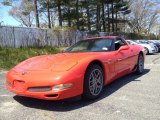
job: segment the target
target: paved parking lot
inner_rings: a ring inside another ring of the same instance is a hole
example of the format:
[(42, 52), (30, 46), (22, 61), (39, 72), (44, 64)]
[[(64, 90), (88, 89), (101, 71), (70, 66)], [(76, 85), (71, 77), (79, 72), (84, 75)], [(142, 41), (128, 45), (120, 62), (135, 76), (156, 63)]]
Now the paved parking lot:
[(6, 91), (4, 84), (5, 78), (5, 72), (1, 71), (0, 76), (0, 120), (91, 120), (121, 120), (160, 120), (160, 54), (155, 55), (150, 55), (146, 56), (145, 71), (143, 75), (139, 76), (132, 74), (122, 78), (105, 87), (103, 94), (99, 99), (92, 101), (70, 101), (66, 102), (62, 101), (60, 102), (50, 101), (46, 101), (16, 96), (10, 92)]

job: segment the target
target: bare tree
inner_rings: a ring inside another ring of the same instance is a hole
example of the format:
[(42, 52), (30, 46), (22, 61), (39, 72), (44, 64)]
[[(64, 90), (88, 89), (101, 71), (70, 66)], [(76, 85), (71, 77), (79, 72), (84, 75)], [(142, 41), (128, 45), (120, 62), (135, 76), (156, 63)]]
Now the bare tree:
[[(3, 22), (2, 19), (3, 17), (1, 11), (0, 14), (0, 26), (1, 26)], [(1, 2), (0, 4), (0, 10), (1, 8)]]
[(31, 27), (33, 25), (34, 15), (34, 6), (33, 2), (31, 2), (27, 0), (22, 0), (19, 6), (12, 6), (11, 10), (9, 11), (9, 15), (10, 15), (18, 21), (23, 25), (27, 27)]
[(130, 8), (132, 12), (128, 17), (129, 21), (129, 25), (131, 29), (132, 32), (138, 33), (142, 33), (149, 34), (157, 23), (158, 15), (160, 12), (159, 10), (155, 9), (155, 0), (154, 2), (149, 0), (131, 0), (130, 3)]

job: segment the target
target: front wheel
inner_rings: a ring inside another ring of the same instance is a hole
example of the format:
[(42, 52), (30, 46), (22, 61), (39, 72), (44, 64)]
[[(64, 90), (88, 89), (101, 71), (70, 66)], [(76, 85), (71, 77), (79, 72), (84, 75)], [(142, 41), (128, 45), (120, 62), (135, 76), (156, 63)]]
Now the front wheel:
[(136, 74), (142, 74), (144, 70), (144, 62), (143, 55), (141, 54), (139, 54), (137, 64)]
[(101, 94), (103, 87), (103, 83), (104, 79), (103, 72), (102, 68), (99, 65), (93, 64), (89, 66), (85, 74), (84, 81), (84, 87), (83, 98), (88, 99), (93, 99), (97, 97)]

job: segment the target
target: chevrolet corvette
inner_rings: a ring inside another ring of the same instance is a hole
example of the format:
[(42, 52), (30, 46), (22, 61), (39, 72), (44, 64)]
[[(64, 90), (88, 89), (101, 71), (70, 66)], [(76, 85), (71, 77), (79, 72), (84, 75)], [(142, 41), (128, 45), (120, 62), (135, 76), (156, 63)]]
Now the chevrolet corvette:
[(102, 37), (88, 38), (81, 40), (66, 50), (62, 53), (47, 55), (37, 56), (26, 60), (20, 63), (14, 67), (7, 73), (6, 78), (6, 88), (10, 91), (20, 96), (32, 97), (33, 98), (49, 100), (58, 100), (75, 97), (80, 95), (86, 99), (94, 99), (100, 96), (102, 92), (104, 86), (121, 77), (130, 73), (142, 74), (144, 70), (144, 64), (145, 56), (143, 51), (143, 47), (139, 45), (129, 45), (123, 38), (115, 36), (104, 36)]

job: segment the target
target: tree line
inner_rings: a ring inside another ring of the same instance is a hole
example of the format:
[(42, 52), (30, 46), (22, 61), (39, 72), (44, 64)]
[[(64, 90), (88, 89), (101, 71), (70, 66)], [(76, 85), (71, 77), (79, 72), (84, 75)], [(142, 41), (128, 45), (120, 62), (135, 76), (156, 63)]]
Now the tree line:
[[(158, 19), (159, 11), (155, 6), (158, 0), (20, 0), (19, 2), (15, 0), (10, 1), (8, 0), (3, 0), (2, 4), (6, 6), (11, 6), (9, 14), (22, 24), (22, 25), (27, 27), (31, 27), (35, 26), (39, 28), (53, 28), (57, 25), (61, 27), (66, 26), (75, 28), (79, 30), (91, 31), (104, 32), (128, 32), (128, 31), (136, 33), (140, 33), (140, 32), (149, 34), (154, 27), (158, 24)], [(126, 25), (129, 27), (127, 29)]]
[(118, 30), (118, 23), (122, 23), (126, 22), (124, 18), (125, 15), (130, 13), (132, 11), (129, 8), (128, 1), (120, 0), (21, 0), (18, 6), (15, 1), (16, 6), (13, 5), (13, 0), (12, 3), (7, 0), (3, 0), (3, 4), (8, 6), (12, 6), (12, 8), (9, 12), (9, 14), (26, 26), (29, 27), (33, 26), (34, 21), (35, 19), (36, 27), (46, 27), (51, 28), (55, 26), (55, 21), (60, 26), (76, 27), (76, 29), (81, 30), (82, 30), (95, 31), (93, 30), (100, 31), (117, 32)]

